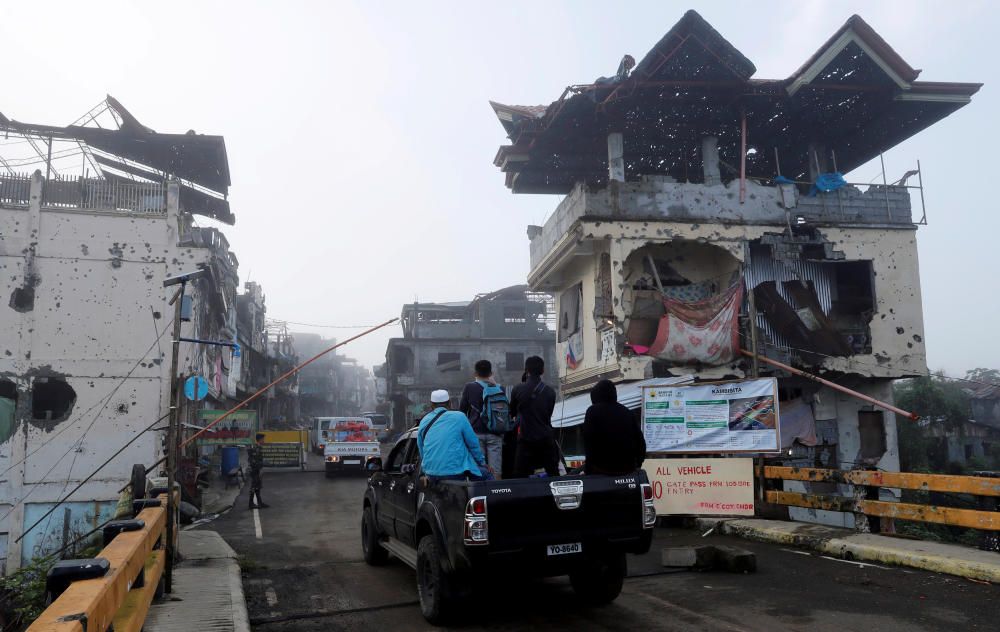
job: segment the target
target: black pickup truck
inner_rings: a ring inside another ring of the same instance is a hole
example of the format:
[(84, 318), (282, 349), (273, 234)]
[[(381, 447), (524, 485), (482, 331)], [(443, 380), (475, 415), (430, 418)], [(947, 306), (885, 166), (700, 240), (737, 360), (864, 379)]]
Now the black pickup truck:
[(651, 490), (643, 470), (625, 476), (580, 475), (481, 482), (457, 481), (430, 482), (421, 474), (415, 428), (402, 435), (384, 462), (374, 457), (365, 465), (371, 473), (363, 500), (362, 545), (365, 561), (372, 565), (385, 564), (390, 553), (416, 570), (421, 611), (432, 624), (450, 617), (457, 602), (469, 597), (470, 588), (500, 574), (535, 577), (569, 575), (574, 591), (588, 604), (608, 603), (619, 595), (626, 572), (626, 553), (647, 553), (656, 519)]

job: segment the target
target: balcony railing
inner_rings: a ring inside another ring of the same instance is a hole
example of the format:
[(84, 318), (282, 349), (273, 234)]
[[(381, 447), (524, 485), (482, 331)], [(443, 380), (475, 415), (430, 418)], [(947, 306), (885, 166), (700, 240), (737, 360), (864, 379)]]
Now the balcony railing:
[(0, 176), (0, 204), (7, 206), (27, 206), (30, 199), (30, 191), (31, 177), (27, 174), (11, 174)]
[(107, 211), (128, 212), (144, 214), (166, 214), (166, 191), (163, 183), (153, 182), (132, 182), (79, 177), (65, 177), (55, 176), (46, 181), (43, 189), (42, 206), (49, 208), (63, 208), (96, 211)]

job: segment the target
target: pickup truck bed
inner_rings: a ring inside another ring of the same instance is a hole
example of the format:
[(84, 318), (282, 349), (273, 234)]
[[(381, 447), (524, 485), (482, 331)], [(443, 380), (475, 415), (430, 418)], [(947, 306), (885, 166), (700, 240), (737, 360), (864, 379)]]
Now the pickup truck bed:
[[(641, 470), (625, 476), (571, 475), (552, 478), (531, 478), (484, 482), (452, 481), (430, 482), (420, 474), (413, 431), (403, 434), (384, 464), (373, 459), (368, 466), (373, 470), (365, 493), (362, 535), (365, 560), (372, 564), (383, 564), (390, 553), (416, 569), (423, 616), (433, 622), (442, 619), (455, 601), (467, 597), (465, 587), (500, 574), (527, 576), (569, 575), (576, 591), (590, 603), (607, 603), (618, 596), (626, 570), (625, 553), (645, 553), (650, 546), (655, 515), (648, 481)], [(466, 581), (467, 577), (477, 577), (477, 582)]]

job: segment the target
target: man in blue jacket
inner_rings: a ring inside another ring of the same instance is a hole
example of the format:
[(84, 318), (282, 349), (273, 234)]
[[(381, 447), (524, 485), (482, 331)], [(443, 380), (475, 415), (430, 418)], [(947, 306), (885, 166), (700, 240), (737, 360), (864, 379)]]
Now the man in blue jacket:
[(431, 480), (485, 480), (491, 477), (478, 441), (467, 416), (461, 412), (450, 410), (450, 396), (446, 390), (434, 390), (431, 396), (431, 403), (434, 409), (423, 417), (418, 427), (417, 444), (421, 457), (421, 469)]

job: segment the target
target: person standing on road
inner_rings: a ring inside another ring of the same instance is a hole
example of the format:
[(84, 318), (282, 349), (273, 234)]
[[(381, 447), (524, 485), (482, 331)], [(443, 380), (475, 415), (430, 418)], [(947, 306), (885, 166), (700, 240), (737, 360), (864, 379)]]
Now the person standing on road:
[(433, 480), (486, 480), (491, 478), (486, 461), (468, 417), (460, 411), (450, 410), (450, 397), (446, 389), (432, 391), (431, 402), (434, 409), (423, 417), (419, 424), (417, 435), (417, 445), (421, 458), (421, 469), (426, 476)]
[(255, 442), (248, 451), (248, 458), (251, 477), (249, 504), (249, 509), (262, 508), (266, 508), (270, 506), (263, 502), (261, 496), (263, 458), (262, 447), (265, 437), (261, 432), (255, 435)]
[(487, 426), (487, 421), (484, 415), (484, 390), (489, 386), (497, 386), (492, 377), (492, 366), (490, 361), (484, 359), (475, 363), (475, 380), (466, 384), (463, 390), (459, 406), (459, 410), (469, 418), (480, 445), (481, 450), (485, 456), (488, 465), (493, 471), (498, 479), (501, 475), (502, 467), (503, 435), (491, 432)]
[(598, 382), (590, 392), (592, 405), (587, 409), (582, 429), (585, 455), (584, 473), (591, 474), (623, 475), (635, 472), (645, 459), (646, 443), (638, 422), (628, 408), (618, 402), (616, 387), (610, 380), (605, 379)]
[(511, 413), (519, 419), (517, 444), (514, 469), (514, 477), (526, 477), (532, 475), (537, 468), (544, 468), (548, 476), (558, 476), (559, 455), (555, 442), (551, 420), (555, 405), (556, 394), (554, 389), (542, 382), (541, 377), (544, 373), (544, 362), (541, 357), (531, 356), (525, 360), (525, 381), (515, 387), (512, 392), (510, 405)]

